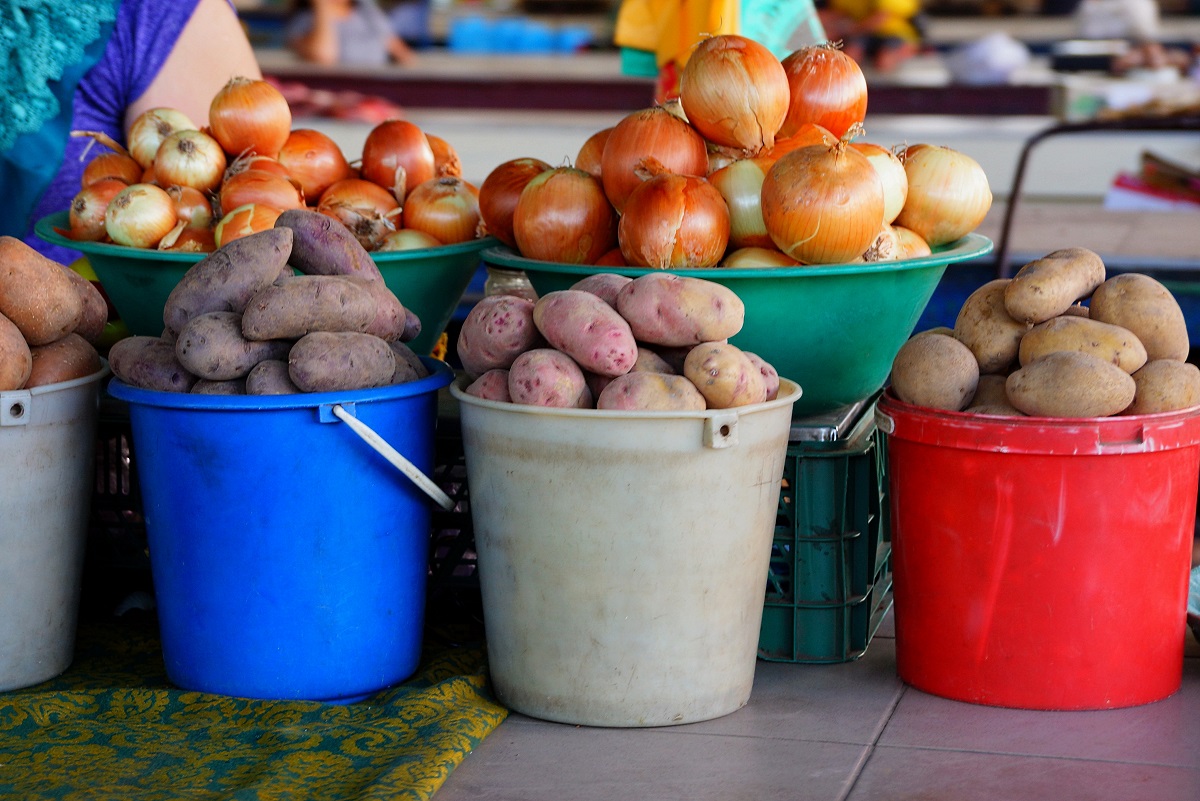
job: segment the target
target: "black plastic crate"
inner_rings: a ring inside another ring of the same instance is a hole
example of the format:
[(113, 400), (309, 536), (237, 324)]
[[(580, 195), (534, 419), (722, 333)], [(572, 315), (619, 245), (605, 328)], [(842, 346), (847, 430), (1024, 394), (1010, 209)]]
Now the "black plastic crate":
[(874, 426), (874, 401), (859, 406), (839, 438), (831, 440), (799, 440), (796, 421), (786, 457), (783, 484), (772, 550), (758, 651), (760, 659), (799, 663), (832, 663), (850, 661), (863, 655), (891, 604), (890, 539), (887, 526), (886, 460), (882, 458), (883, 439)]

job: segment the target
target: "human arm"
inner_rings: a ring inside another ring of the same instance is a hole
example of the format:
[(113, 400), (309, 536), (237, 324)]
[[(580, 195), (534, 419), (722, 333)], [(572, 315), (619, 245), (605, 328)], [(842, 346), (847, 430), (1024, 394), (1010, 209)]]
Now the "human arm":
[(245, 32), (228, 0), (199, 0), (194, 12), (178, 38), (167, 59), (145, 92), (128, 107), (125, 117), (126, 131), (134, 119), (149, 108), (168, 107), (184, 112), (196, 125), (207, 125), (210, 102), (231, 77), (262, 78), (262, 73)]
[(306, 31), (290, 39), (288, 43), (290, 48), (306, 61), (322, 65), (333, 65), (339, 63), (341, 55), (337, 29), (338, 22), (347, 12), (348, 6), (335, 0), (314, 0), (312, 4), (312, 12), (311, 24)]
[(388, 48), (389, 54), (394, 61), (401, 65), (409, 65), (416, 62), (417, 56), (414, 50), (400, 36), (392, 35), (388, 42)]

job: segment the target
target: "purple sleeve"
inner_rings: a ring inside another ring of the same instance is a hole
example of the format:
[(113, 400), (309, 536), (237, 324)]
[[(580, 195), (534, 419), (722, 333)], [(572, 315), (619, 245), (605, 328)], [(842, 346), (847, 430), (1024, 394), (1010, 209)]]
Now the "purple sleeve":
[[(101, 59), (83, 78), (75, 93), (72, 129), (102, 131), (125, 144), (124, 115), (127, 107), (147, 90), (172, 51), (176, 41), (189, 20), (199, 0), (122, 0), (111, 36)], [(54, 180), (39, 202), (34, 216), (35, 220), (55, 212), (65, 211), (80, 188), (85, 160), (84, 154), (90, 139), (73, 137), (68, 141), (63, 164)], [(49, 245), (31, 236), (29, 240), (47, 256), (68, 264), (79, 256), (77, 252)], [(98, 152), (94, 149), (85, 156), (87, 161)]]

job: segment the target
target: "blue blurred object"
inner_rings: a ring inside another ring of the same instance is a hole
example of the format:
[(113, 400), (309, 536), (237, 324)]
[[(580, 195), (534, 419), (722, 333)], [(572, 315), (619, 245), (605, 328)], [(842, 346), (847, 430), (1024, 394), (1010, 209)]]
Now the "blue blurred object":
[(481, 16), (465, 16), (451, 22), (449, 31), (448, 44), (449, 49), (455, 52), (466, 53), (485, 53), (491, 50), (491, 41), (494, 37), (493, 24), (487, 19)]
[(593, 38), (591, 30), (585, 26), (571, 25), (560, 27), (556, 34), (555, 51), (562, 53), (572, 53), (586, 49), (592, 44)]

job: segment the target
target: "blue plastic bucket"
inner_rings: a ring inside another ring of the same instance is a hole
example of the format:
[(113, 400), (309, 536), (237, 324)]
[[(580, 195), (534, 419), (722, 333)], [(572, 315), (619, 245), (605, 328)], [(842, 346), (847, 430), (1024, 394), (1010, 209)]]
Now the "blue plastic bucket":
[(443, 362), (424, 358), (433, 374), (419, 381), (367, 390), (273, 396), (208, 396), (143, 390), (113, 379), (109, 394), (128, 402), (134, 451), (138, 469), (167, 679), (181, 688), (249, 698), (351, 702), (403, 681), (415, 672), (420, 658), (432, 500), (337, 415), (346, 412), (371, 429), (426, 475), (433, 467), (438, 390), (450, 384), (454, 372)]

